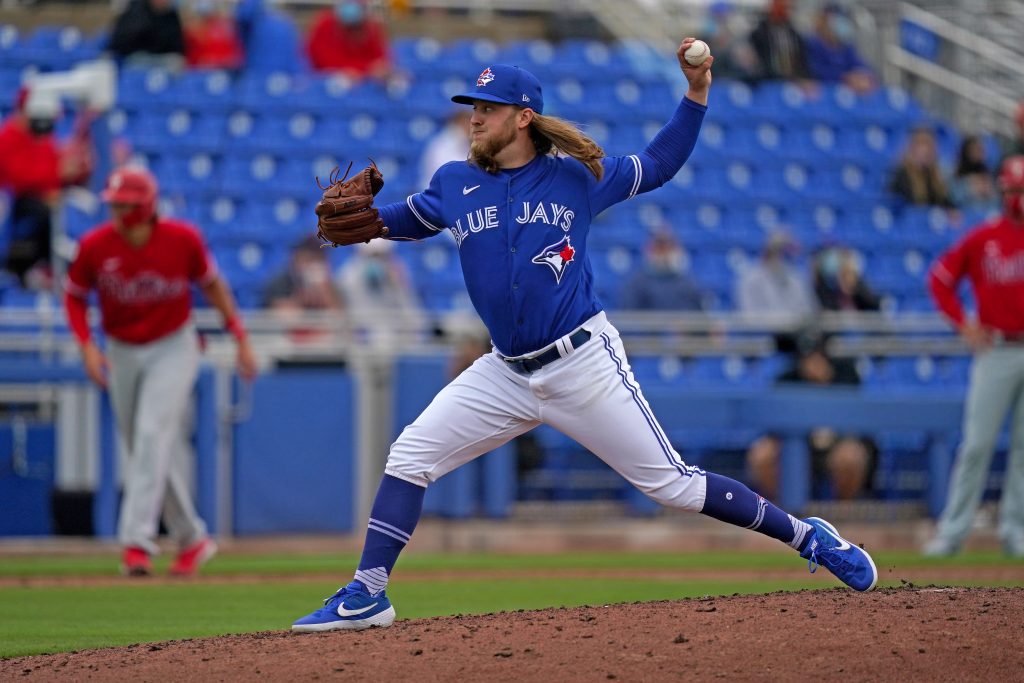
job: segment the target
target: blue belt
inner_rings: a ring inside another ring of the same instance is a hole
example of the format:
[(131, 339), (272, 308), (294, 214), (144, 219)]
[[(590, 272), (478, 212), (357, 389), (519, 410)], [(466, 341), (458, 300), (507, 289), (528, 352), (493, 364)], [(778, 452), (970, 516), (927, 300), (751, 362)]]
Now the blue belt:
[[(562, 357), (556, 345), (549, 349), (533, 357), (514, 359), (502, 358), (514, 371), (522, 374), (529, 374)], [(591, 332), (581, 328), (568, 337), (568, 344), (575, 350), (591, 339)]]

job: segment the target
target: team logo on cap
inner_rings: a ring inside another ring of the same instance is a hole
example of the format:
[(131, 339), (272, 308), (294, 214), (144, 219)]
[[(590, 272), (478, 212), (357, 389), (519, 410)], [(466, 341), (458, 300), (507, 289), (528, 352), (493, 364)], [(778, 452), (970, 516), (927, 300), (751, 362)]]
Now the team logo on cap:
[(559, 283), (569, 263), (574, 262), (575, 248), (571, 245), (570, 238), (567, 234), (562, 240), (557, 243), (544, 248), (541, 253), (535, 256), (532, 260), (533, 263), (550, 266), (555, 275), (556, 279), (556, 283)]
[(476, 83), (477, 87), (482, 87), (493, 81), (495, 78), (494, 74), (488, 66), (478, 77)]

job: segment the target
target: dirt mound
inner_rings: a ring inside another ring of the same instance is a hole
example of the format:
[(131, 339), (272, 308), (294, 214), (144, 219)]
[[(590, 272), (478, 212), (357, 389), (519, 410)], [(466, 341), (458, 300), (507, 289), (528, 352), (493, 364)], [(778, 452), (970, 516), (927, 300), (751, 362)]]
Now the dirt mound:
[(906, 588), (862, 594), (838, 589), (545, 610), (399, 621), (392, 628), (354, 633), (296, 634), (277, 631), (0, 660), (0, 680), (164, 681), (169, 680), (412, 680), (417, 682), (462, 680), (571, 681), (620, 680), (803, 680), (832, 676), (840, 680), (1013, 680), (1024, 667), (1020, 636), (1024, 619), (1024, 589)]

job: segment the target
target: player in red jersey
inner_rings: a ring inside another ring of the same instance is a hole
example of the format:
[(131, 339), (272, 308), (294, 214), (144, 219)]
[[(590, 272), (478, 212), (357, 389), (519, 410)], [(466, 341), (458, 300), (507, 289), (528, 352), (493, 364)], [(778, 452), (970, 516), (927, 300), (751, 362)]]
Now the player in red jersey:
[[(78, 254), (67, 272), (65, 303), (69, 324), (80, 345), (86, 373), (100, 387), (108, 388), (120, 435), (129, 452), (117, 535), (124, 548), (122, 570), (131, 576), (152, 573), (151, 556), (158, 551), (155, 540), (161, 515), (170, 534), (182, 547), (171, 569), (173, 574), (190, 575), (217, 550), (198, 514), (190, 496), (188, 473), (190, 453), (188, 419), (189, 400), (198, 371), (200, 353), (196, 331), (191, 320), (191, 283), (197, 283), (210, 303), (223, 315), (225, 326), (237, 339), (238, 371), (247, 380), (256, 374), (256, 361), (237, 313), (232, 294), (217, 270), (197, 229), (184, 222), (157, 215), (158, 184), (145, 169), (123, 168), (112, 172), (101, 197), (110, 204), (113, 219), (94, 228), (81, 239)], [(92, 338), (86, 318), (89, 291), (97, 290), (102, 325), (106, 338), (106, 356)]]
[[(1024, 558), (1024, 156), (1012, 156), (1003, 161), (999, 179), (1004, 209), (1001, 216), (981, 224), (937, 260), (929, 274), (929, 287), (939, 308), (952, 321), (974, 354), (963, 424), (963, 439), (951, 478), (949, 495), (934, 538), (924, 548), (928, 556), (955, 555), (970, 530), (981, 497), (995, 446), (1005, 419), (1010, 410), (1012, 428), (1011, 445), (1001, 503), (999, 534), (1007, 555)], [(960, 303), (956, 289), (964, 277), (971, 282), (977, 304), (977, 320), (968, 318)]]

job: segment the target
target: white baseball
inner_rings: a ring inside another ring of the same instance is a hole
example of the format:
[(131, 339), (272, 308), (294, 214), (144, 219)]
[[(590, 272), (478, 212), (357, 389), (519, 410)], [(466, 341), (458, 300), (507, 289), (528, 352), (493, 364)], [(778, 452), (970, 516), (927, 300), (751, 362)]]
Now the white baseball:
[(704, 62), (710, 55), (710, 49), (707, 43), (701, 40), (695, 40), (685, 52), (684, 55), (685, 60), (691, 65), (698, 66)]

